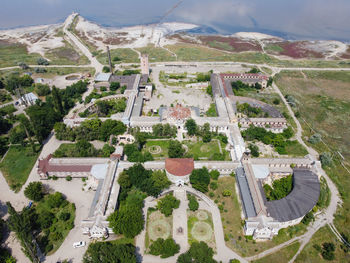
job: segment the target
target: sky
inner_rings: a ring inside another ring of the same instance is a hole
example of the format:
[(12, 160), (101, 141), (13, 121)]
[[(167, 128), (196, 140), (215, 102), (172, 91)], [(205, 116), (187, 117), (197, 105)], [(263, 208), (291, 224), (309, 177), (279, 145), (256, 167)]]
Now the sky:
[[(164, 21), (177, 22), (187, 22), (213, 28), (219, 33), (230, 34), (241, 31), (259, 32), (282, 36), (293, 39), (332, 39), (350, 42), (350, 0), (213, 0), (183, 0), (180, 4)], [(2, 0), (2, 7), (0, 11), (0, 28), (12, 28), (22, 26), (58, 23), (63, 21), (73, 11), (79, 12), (82, 16), (99, 24), (107, 26), (120, 26), (157, 23), (164, 14), (180, 1), (176, 0), (63, 0)]]

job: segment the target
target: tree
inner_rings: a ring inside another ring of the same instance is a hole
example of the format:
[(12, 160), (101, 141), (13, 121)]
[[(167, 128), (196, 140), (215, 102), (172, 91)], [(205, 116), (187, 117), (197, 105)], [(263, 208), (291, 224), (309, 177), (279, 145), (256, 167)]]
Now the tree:
[(335, 259), (335, 255), (334, 253), (335, 249), (335, 245), (333, 243), (329, 242), (326, 242), (322, 244), (322, 257), (326, 260), (327, 260), (331, 261)]
[(112, 71), (111, 70), (109, 66), (103, 66), (102, 72), (103, 71), (104, 73), (108, 73)]
[(32, 182), (25, 188), (24, 193), (24, 194), (27, 198), (36, 202), (38, 202), (43, 198), (44, 194), (44, 188), (42, 183), (40, 182)]
[(47, 200), (47, 204), (48, 204), (50, 208), (56, 208), (61, 206), (65, 200), (62, 193), (58, 192), (56, 192), (53, 194), (48, 195)]
[(103, 157), (110, 157), (110, 156), (115, 150), (115, 148), (114, 147), (109, 145), (110, 144), (104, 144), (103, 148), (102, 149)]
[(136, 263), (137, 261), (135, 253), (136, 248), (131, 244), (118, 244), (110, 242), (97, 242), (95, 243), (90, 243), (88, 248), (84, 255), (83, 263), (102, 263), (100, 262), (107, 263)]
[(204, 167), (200, 169), (194, 169), (190, 175), (190, 182), (193, 188), (194, 188), (202, 192), (206, 192), (208, 191), (208, 187), (210, 180), (210, 176), (207, 168), (205, 167)]
[(62, 116), (64, 113), (63, 107), (62, 100), (60, 93), (60, 92), (54, 85), (52, 88), (52, 95), (54, 107), (57, 112)]
[(180, 255), (177, 260), (177, 263), (214, 263), (218, 262), (213, 259), (214, 252), (212, 248), (208, 247), (208, 246), (205, 242), (201, 241), (202, 242), (194, 242), (192, 243), (190, 248), (187, 252)]
[(150, 246), (150, 254), (158, 256), (160, 255), (161, 258), (167, 258), (174, 255), (180, 251), (180, 246), (177, 244), (175, 242), (172, 238), (165, 239), (165, 240), (162, 238), (158, 238), (157, 240), (153, 242)]
[(331, 153), (327, 152), (323, 152), (320, 156), (320, 158), (319, 156), (322, 166), (331, 166), (333, 162), (332, 158)]
[(7, 202), (8, 212), (10, 216), (9, 217), (7, 222), (11, 231), (15, 232), (17, 237), (21, 244), (23, 250), (25, 254), (31, 261), (35, 263), (39, 263), (41, 261), (37, 255), (38, 247), (32, 234), (33, 227), (33, 223), (32, 216), (33, 210), (24, 208), (22, 212), (17, 213), (15, 209), (12, 206), (10, 202)]
[(188, 194), (187, 196), (189, 201), (188, 206), (191, 211), (195, 211), (198, 210), (199, 206), (199, 204), (195, 196)]
[(207, 143), (211, 141), (212, 137), (210, 130), (210, 125), (209, 123), (205, 123), (203, 126), (202, 132), (202, 136), (203, 142)]
[(119, 210), (115, 212), (108, 217), (109, 225), (112, 228), (114, 233), (124, 234), (123, 235), (128, 238), (133, 238), (139, 234), (143, 230), (144, 226), (144, 220), (142, 212), (142, 205), (141, 207), (136, 204), (124, 204), (120, 206)]
[(197, 134), (197, 125), (195, 121), (196, 120), (191, 119), (188, 119), (185, 123), (185, 128), (186, 128), (189, 135), (192, 136)]
[(165, 171), (163, 171), (157, 170), (153, 172), (151, 177), (154, 183), (155, 184), (153, 184), (155, 188), (159, 189), (159, 191), (163, 191), (161, 190), (168, 188), (171, 184), (171, 183), (166, 175)]
[(184, 156), (185, 150), (182, 146), (182, 145), (179, 141), (175, 140), (171, 140), (169, 143), (169, 145), (168, 154), (170, 158), (180, 158)]
[(47, 61), (45, 58), (38, 58), (37, 60), (37, 64), (40, 65), (49, 65), (48, 59)]
[(112, 82), (110, 85), (110, 90), (112, 91), (116, 91), (119, 87), (120, 89), (120, 83), (118, 82)]
[(250, 145), (249, 143), (249, 148), (251, 152), (251, 155), (254, 157), (259, 157), (260, 153), (259, 154), (259, 149), (257, 145), (251, 143)]
[(51, 91), (50, 87), (46, 84), (37, 83), (36, 85), (35, 83), (35, 92), (36, 92), (38, 96), (45, 96), (50, 94), (51, 92)]
[(218, 180), (219, 176), (220, 176), (220, 172), (217, 170), (213, 170), (208, 174), (210, 174), (210, 178), (214, 180)]
[(0, 134), (3, 134), (8, 132), (12, 126), (12, 124), (6, 119), (1, 116), (0, 117)]
[(163, 198), (158, 201), (157, 206), (157, 207), (160, 211), (162, 213), (167, 217), (171, 215), (173, 211), (173, 209), (177, 209), (179, 207), (180, 203), (181, 202), (172, 195), (173, 194), (168, 194)]
[(314, 134), (313, 135), (309, 137), (308, 142), (313, 143), (311, 144), (316, 144), (320, 142), (321, 142), (322, 138), (321, 134), (316, 133)]

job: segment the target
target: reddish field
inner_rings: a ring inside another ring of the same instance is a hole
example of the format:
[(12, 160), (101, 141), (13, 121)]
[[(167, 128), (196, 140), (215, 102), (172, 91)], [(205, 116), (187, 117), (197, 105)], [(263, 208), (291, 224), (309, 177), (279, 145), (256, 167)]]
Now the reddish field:
[(350, 47), (349, 47), (346, 52), (347, 53), (342, 54), (341, 58), (346, 59), (350, 59)]
[(262, 49), (258, 42), (254, 41), (248, 42), (250, 41), (243, 40), (239, 38), (232, 37), (214, 36), (216, 35), (210, 36), (195, 36), (175, 34), (174, 35), (168, 36), (168, 38), (177, 40), (184, 43), (193, 44), (200, 44), (209, 47), (215, 48), (221, 50), (234, 52), (257, 51), (262, 51)]
[(269, 50), (267, 51), (278, 55), (283, 55), (298, 59), (301, 58), (324, 58), (324, 56), (322, 53), (311, 50), (306, 48), (305, 46), (305, 42), (301, 41), (299, 41), (293, 42), (286, 41), (282, 42), (276, 42), (272, 44), (274, 46), (278, 46), (284, 50), (282, 51), (273, 51)]

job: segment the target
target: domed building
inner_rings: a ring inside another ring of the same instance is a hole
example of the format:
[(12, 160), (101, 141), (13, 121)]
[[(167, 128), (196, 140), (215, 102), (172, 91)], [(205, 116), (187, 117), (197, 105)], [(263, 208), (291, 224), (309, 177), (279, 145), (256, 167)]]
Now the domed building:
[(192, 158), (167, 158), (165, 161), (165, 168), (168, 179), (173, 183), (179, 186), (189, 182), (189, 177), (194, 168), (194, 159)]

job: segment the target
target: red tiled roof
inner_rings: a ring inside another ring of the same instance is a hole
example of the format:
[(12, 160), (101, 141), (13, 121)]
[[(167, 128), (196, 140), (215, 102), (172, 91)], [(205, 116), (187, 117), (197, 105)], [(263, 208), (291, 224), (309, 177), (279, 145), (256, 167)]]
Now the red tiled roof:
[(191, 111), (189, 107), (184, 107), (179, 104), (178, 104), (174, 107), (170, 107), (168, 113), (168, 117), (176, 119), (186, 119), (191, 117)]
[(48, 172), (65, 172), (69, 173), (80, 172), (90, 172), (92, 167), (92, 165), (75, 165), (71, 164), (67, 165), (61, 164), (51, 164), (50, 161), (51, 157), (52, 159), (52, 154), (49, 154), (45, 159), (39, 160), (38, 171), (39, 173), (43, 173), (45, 174)]
[(171, 174), (177, 176), (185, 176), (190, 174), (194, 168), (194, 159), (192, 158), (167, 158), (165, 161), (165, 169)]

